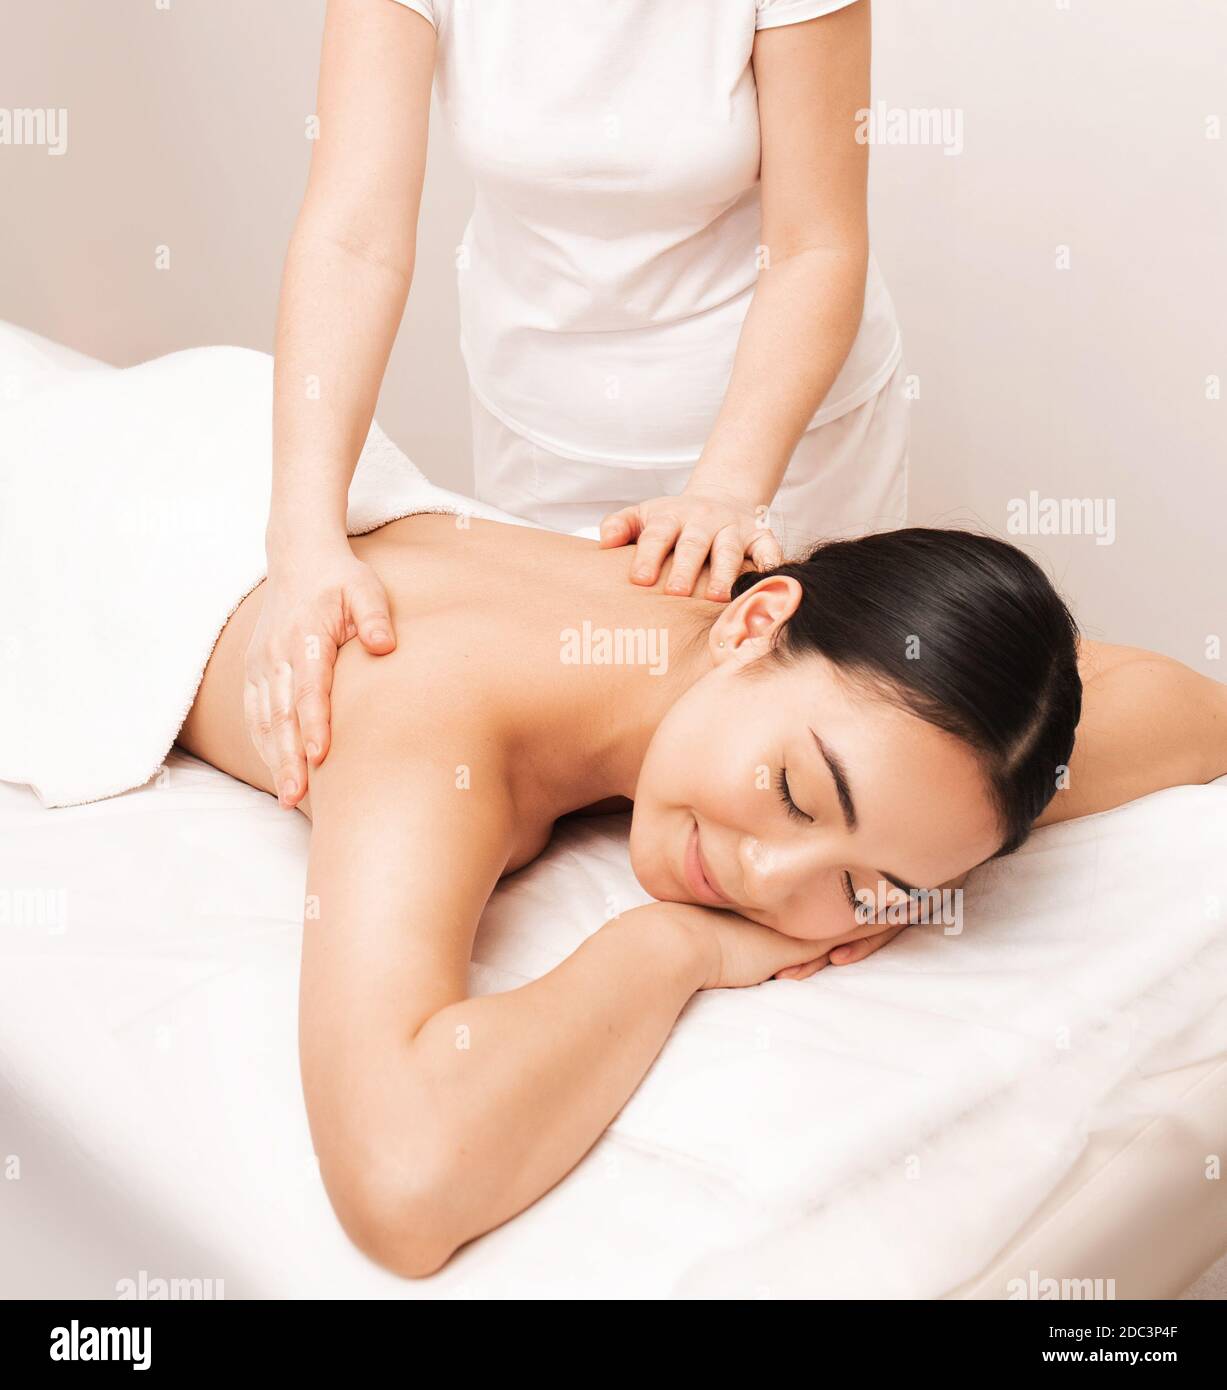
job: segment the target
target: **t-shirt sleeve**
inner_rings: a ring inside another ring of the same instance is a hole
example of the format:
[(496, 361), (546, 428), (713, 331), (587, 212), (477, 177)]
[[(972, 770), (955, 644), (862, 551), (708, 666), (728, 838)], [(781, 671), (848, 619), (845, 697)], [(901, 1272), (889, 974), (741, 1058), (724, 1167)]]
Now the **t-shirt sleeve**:
[(857, 0), (756, 0), (756, 29), (778, 27), (802, 22), (846, 8)]
[(430, 22), (433, 27), (438, 28), (438, 24), (435, 12), (435, 5), (434, 0), (393, 0), (397, 3), (417, 13)]

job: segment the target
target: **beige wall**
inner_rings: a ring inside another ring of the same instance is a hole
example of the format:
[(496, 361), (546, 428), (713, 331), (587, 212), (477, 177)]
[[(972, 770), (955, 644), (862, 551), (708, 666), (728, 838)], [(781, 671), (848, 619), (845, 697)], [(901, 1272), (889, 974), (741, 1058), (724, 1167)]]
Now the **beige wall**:
[[(1207, 139), (1207, 118), (1227, 119), (1227, 12), (1213, 0), (914, 0), (875, 7), (875, 98), (890, 107), (961, 111), (963, 152), (922, 145), (878, 145), (873, 156), (874, 241), (903, 321), (907, 361), (918, 382), (912, 457), (912, 517), (917, 522), (972, 521), (1004, 533), (1010, 498), (1095, 497), (1115, 505), (1115, 543), (1074, 535), (1025, 538), (1065, 589), (1089, 633), (1156, 647), (1225, 680), (1227, 658), (1209, 659), (1207, 637), (1227, 638), (1227, 401), (1206, 399), (1206, 378), (1227, 373), (1227, 138)], [(271, 350), (281, 258), (305, 179), (323, 0), (175, 0), (163, 11), (151, 0), (47, 0), (20, 8), (13, 0), (0, 53), (0, 107), (67, 107), (68, 154), (0, 145), (0, 315), (112, 362), (129, 363), (187, 346), (228, 341)], [(423, 208), (416, 282), (380, 400), (380, 422), (436, 481), (465, 491), (469, 485), (467, 400), (456, 338), (452, 253), (465, 219), (469, 188), (435, 122)], [(154, 269), (157, 246), (170, 247), (170, 270)], [(1058, 245), (1068, 246), (1069, 269), (1057, 269)]]

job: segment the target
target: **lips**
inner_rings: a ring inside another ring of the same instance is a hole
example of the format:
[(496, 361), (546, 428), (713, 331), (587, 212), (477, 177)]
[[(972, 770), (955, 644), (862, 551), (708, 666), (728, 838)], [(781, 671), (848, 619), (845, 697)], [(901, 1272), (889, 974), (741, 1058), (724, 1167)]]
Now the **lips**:
[(687, 885), (696, 900), (714, 906), (729, 906), (732, 902), (718, 887), (706, 868), (702, 857), (697, 820), (695, 821), (688, 839), (683, 861), (683, 874)]

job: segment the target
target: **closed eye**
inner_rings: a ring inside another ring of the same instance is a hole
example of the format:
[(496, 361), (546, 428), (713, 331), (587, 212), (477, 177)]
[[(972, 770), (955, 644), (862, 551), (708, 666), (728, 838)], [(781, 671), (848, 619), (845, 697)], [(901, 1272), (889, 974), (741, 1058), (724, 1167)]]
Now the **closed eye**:
[[(793, 800), (787, 778), (787, 770), (782, 765), (776, 777), (777, 788), (780, 796), (790, 818), (813, 824), (813, 817), (804, 812)], [(858, 922), (873, 919), (865, 914), (865, 905), (857, 895), (850, 873), (845, 870), (840, 875), (840, 886), (849, 905), (857, 915)]]
[(844, 895), (855, 913), (863, 906), (855, 891), (851, 875), (845, 870), (841, 875), (841, 885)]
[(786, 769), (782, 765), (776, 777), (777, 790), (790, 818), (812, 823), (813, 817), (804, 812), (793, 800), (789, 787)]

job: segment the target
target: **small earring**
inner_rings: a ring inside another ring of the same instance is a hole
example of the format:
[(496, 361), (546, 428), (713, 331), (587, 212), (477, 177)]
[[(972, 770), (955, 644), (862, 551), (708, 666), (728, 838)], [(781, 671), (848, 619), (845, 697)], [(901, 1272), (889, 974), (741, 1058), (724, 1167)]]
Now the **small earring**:
[(726, 645), (725, 640), (721, 639), (718, 643), (718, 646), (722, 648)]

